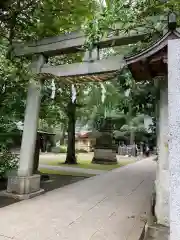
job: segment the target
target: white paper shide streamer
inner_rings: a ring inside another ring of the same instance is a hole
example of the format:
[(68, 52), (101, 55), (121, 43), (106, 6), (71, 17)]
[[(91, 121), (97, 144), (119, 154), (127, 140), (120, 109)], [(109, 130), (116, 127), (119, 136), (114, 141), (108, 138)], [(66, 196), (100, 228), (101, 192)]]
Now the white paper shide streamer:
[(74, 103), (76, 99), (76, 95), (77, 95), (75, 86), (74, 85), (73, 83), (71, 86), (72, 99), (71, 97), (72, 101), (72, 103)]
[(101, 91), (102, 89), (101, 94), (101, 102), (104, 103), (106, 96), (106, 89), (102, 83), (101, 86)]
[(51, 84), (51, 88), (52, 92), (51, 95), (51, 99), (54, 99), (55, 98), (56, 88), (54, 80), (52, 80)]

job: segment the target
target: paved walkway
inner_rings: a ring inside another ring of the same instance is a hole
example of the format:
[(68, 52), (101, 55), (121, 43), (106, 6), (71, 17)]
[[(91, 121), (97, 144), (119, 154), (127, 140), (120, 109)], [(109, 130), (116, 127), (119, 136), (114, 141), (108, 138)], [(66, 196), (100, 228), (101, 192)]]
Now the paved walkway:
[(16, 240), (81, 240), (137, 240), (137, 231), (140, 227), (142, 222), (144, 221), (145, 213), (149, 211), (153, 182), (155, 178), (155, 163), (150, 159), (146, 159), (126, 166), (70, 185), (64, 187), (50, 192), (30, 200), (23, 201), (0, 209), (0, 240), (7, 240), (8, 238)]

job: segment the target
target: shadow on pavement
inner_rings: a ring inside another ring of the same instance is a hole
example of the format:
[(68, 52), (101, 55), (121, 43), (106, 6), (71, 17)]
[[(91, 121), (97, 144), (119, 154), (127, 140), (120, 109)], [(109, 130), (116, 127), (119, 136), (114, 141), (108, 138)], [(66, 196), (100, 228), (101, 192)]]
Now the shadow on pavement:
[(49, 191), (62, 187), (66, 185), (68, 185), (76, 182), (79, 181), (86, 179), (88, 177), (76, 176), (72, 176), (60, 175), (56, 175), (53, 174), (49, 175), (50, 179), (46, 181), (42, 181), (41, 184), (41, 188), (43, 188), (46, 192)]
[[(0, 196), (0, 208), (13, 204), (19, 201), (19, 200), (14, 199), (12, 198), (4, 197)], [(1, 191), (5, 190), (7, 185), (7, 181), (3, 180), (0, 180), (0, 191)]]
[[(46, 192), (51, 191), (55, 189), (63, 187), (63, 186), (71, 184), (76, 182), (79, 181), (86, 179), (87, 177), (78, 176), (74, 176), (58, 175), (51, 174), (50, 176), (49, 174), (49, 179), (41, 181), (41, 188), (43, 188)], [(0, 196), (0, 208), (13, 204), (18, 202), (20, 201), (12, 198), (4, 197)], [(7, 182), (8, 181), (0, 181), (0, 191), (6, 190)]]

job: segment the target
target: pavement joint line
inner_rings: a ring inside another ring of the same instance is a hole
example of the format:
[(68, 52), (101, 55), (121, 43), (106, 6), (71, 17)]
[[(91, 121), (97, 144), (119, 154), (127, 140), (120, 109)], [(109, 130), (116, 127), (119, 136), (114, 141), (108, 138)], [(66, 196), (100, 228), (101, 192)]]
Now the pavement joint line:
[[(125, 196), (125, 199), (127, 199), (133, 192), (137, 190), (137, 188), (145, 181), (143, 180), (133, 189), (132, 190), (129, 194)], [(111, 213), (108, 217), (110, 219), (117, 213), (115, 211)], [(91, 210), (92, 209), (101, 202), (105, 200), (105, 199), (109, 197), (106, 197), (98, 203), (89, 210)], [(119, 196), (118, 194), (117, 196)]]
[[(126, 196), (125, 197), (126, 200), (132, 193), (136, 191), (139, 186), (145, 181), (143, 180), (133, 189), (132, 189), (131, 193)], [(136, 224), (136, 221), (132, 227), (132, 230), (131, 231), (127, 237), (126, 240), (128, 240), (128, 239)], [(98, 232), (104, 228), (102, 227), (100, 227), (91, 237), (90, 239), (92, 239), (93, 236)], [(115, 214), (116, 216), (116, 211), (114, 211), (108, 218), (111, 219)], [(141, 214), (141, 213), (136, 217), (137, 219)], [(107, 198), (106, 196), (104, 199)], [(116, 209), (119, 210), (119, 209), (120, 208)]]
[(68, 227), (74, 224), (79, 218), (79, 217), (73, 221), (72, 222), (68, 224)]
[[(129, 194), (125, 196), (125, 200), (126, 199), (135, 192), (140, 185), (145, 181), (143, 180), (133, 189), (132, 190)], [(109, 217), (110, 220), (116, 213), (116, 211), (114, 211)], [(117, 212), (118, 211), (122, 208), (117, 208)]]
[[(132, 227), (130, 232), (126, 238), (125, 240), (129, 240), (128, 239), (133, 230), (136, 225), (136, 222), (135, 222)], [(89, 240), (95, 235), (95, 233), (100, 232), (100, 231), (104, 229), (104, 226), (102, 226), (98, 228), (97, 231), (93, 234)], [(123, 222), (125, 220), (121, 219), (119, 223)], [(137, 219), (141, 214), (141, 213), (135, 218)], [(113, 215), (114, 214), (110, 215), (113, 216)], [(109, 219), (110, 221), (110, 216)], [(115, 211), (114, 213), (116, 213)]]
[(99, 201), (93, 206), (89, 209), (87, 210), (89, 211), (96, 207), (98, 205), (106, 199), (109, 198), (107, 196), (105, 197)]
[(133, 189), (132, 190), (126, 197), (127, 197), (134, 193), (138, 188), (145, 180), (143, 180)]
[(108, 217), (108, 218), (112, 218), (116, 213), (115, 211), (111, 213)]
[[(103, 198), (103, 199), (98, 202), (93, 206), (89, 209), (86, 211), (88, 212), (92, 210), (94, 208), (99, 204), (105, 200), (106, 199), (108, 198), (106, 197)], [(74, 224), (79, 220), (77, 219), (81, 219), (82, 217), (82, 215), (80, 216), (74, 220), (70, 223), (69, 222), (68, 227), (73, 225)]]
[[(124, 195), (125, 199), (135, 192), (137, 189), (145, 180), (142, 180), (136, 187), (132, 189), (130, 193), (128, 193), (125, 197)], [(117, 196), (121, 196), (123, 195), (117, 194)]]
[(100, 231), (98, 230), (97, 230), (91, 235), (92, 236), (88, 239), (91, 240), (93, 236), (96, 236), (94, 235)]
[[(97, 203), (93, 206), (86, 211), (88, 212), (90, 211), (97, 206), (98, 204), (102, 202), (106, 199), (108, 198), (106, 197), (104, 198)], [(74, 220), (70, 223), (69, 222), (68, 227), (73, 225), (74, 224), (80, 219), (81, 219), (83, 215), (80, 216)]]
[(14, 237), (10, 237), (2, 234), (0, 234), (0, 237), (3, 237), (9, 239), (14, 239)]
[[(143, 180), (133, 189), (132, 190), (125, 198), (125, 199), (129, 196), (135, 191), (136, 191), (139, 186), (145, 181)], [(87, 211), (89, 211), (96, 207), (96, 206), (102, 202), (109, 197), (104, 197), (103, 199), (98, 202), (92, 207)], [(114, 212), (110, 214), (108, 218), (110, 218), (114, 215), (115, 215), (116, 212)], [(82, 217), (81, 215), (80, 217), (76, 219), (76, 220), (69, 224), (71, 225), (77, 221), (78, 219)]]

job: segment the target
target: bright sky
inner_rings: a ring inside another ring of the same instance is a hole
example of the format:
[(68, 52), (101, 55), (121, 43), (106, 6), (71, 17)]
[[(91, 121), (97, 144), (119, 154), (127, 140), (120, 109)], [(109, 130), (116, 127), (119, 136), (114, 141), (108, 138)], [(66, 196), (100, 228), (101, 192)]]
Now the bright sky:
[(97, 2), (101, 5), (106, 6), (106, 1), (104, 0), (97, 0)]
[(106, 4), (105, 0), (100, 0), (101, 4), (104, 6), (106, 6)]

